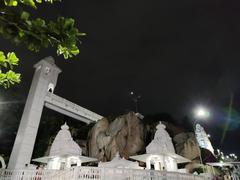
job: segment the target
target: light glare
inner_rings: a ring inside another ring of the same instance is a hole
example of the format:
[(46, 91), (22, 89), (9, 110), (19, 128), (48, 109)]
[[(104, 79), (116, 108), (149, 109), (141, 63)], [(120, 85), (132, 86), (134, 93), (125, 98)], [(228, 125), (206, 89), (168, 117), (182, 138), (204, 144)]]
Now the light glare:
[(200, 119), (207, 119), (209, 116), (209, 111), (205, 108), (201, 106), (197, 107), (194, 111), (194, 114), (195, 118)]

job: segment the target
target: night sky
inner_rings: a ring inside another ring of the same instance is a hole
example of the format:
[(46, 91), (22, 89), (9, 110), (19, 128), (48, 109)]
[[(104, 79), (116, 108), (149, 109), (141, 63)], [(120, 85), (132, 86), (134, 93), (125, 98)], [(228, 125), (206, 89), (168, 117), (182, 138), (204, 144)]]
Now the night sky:
[[(69, 0), (63, 0), (63, 2), (52, 5), (40, 6), (34, 14), (54, 20), (58, 15), (74, 18), (80, 30), (87, 33), (80, 46), (81, 54), (69, 61), (57, 56), (54, 49), (44, 49), (39, 53), (28, 52), (24, 47), (17, 47), (1, 38), (0, 49), (6, 52), (14, 50), (22, 61), (18, 70), (22, 73), (22, 83), (6, 92), (6, 96), (1, 98), (5, 101), (11, 100), (10, 94), (14, 94), (14, 99), (21, 102), (26, 100), (34, 70), (32, 67), (37, 61), (46, 56), (54, 56), (57, 64), (63, 71), (59, 77), (55, 93), (80, 105), (104, 116), (119, 115), (134, 109), (134, 105), (129, 94), (132, 91), (141, 96), (139, 103), (139, 111), (144, 115), (165, 112), (171, 114), (178, 122), (186, 115), (190, 117), (193, 107), (199, 104), (207, 106), (211, 111), (211, 118), (206, 122), (202, 122), (207, 132), (211, 134), (214, 148), (220, 148), (227, 153), (240, 153), (240, 78), (240, 2), (228, 0), (187, 0), (183, 1), (177, 0), (155, 0), (104, 1), (94, 0), (83, 1)], [(227, 115), (231, 94), (233, 95), (233, 113), (226, 136), (222, 144), (220, 141), (227, 121)], [(1, 117), (8, 110), (2, 106)], [(4, 122), (1, 122), (1, 129), (4, 129)], [(4, 136), (0, 134), (0, 141)]]

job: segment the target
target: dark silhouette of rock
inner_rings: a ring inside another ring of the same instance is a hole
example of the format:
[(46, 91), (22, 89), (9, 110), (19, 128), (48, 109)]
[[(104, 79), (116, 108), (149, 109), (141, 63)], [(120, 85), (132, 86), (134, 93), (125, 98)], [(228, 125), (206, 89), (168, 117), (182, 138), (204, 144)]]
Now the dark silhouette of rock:
[(88, 147), (89, 156), (97, 158), (102, 161), (106, 161), (110, 160), (115, 156), (117, 152), (123, 157), (127, 158), (131, 155), (136, 154), (144, 148), (144, 136), (143, 125), (140, 119), (136, 116), (134, 112), (129, 113), (121, 116), (117, 118), (109, 124), (107, 119), (103, 119), (97, 122), (94, 126), (89, 132)]
[(95, 157), (102, 161), (106, 161), (106, 159), (104, 157), (106, 147), (109, 143), (111, 139), (110, 137), (106, 136), (106, 134), (105, 133), (109, 126), (109, 123), (107, 119), (105, 117), (97, 122), (89, 132), (88, 143), (88, 155), (91, 157)]
[(173, 137), (173, 141), (175, 145), (175, 147), (176, 153), (187, 158), (191, 160), (193, 160), (199, 157), (199, 152), (198, 145), (196, 139), (194, 135), (194, 133), (188, 132), (183, 132), (178, 134)]

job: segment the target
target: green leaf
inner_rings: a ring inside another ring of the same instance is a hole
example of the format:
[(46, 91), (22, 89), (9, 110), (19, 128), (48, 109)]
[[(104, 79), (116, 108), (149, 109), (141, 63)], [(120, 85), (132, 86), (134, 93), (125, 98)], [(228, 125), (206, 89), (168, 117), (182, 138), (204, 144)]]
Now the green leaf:
[(11, 52), (7, 54), (7, 56), (9, 64), (14, 65), (14, 66), (18, 65), (19, 61), (19, 60), (14, 52)]
[(79, 50), (77, 46), (73, 46), (75, 47), (72, 47), (71, 52), (70, 50), (71, 54), (75, 55), (79, 54), (80, 51)]
[(1, 50), (0, 53), (0, 62), (5, 62), (6, 60), (6, 58), (3, 52)]
[(4, 0), (5, 5), (8, 6), (17, 6), (18, 5), (18, 1), (16, 0)]
[(19, 31), (18, 34), (20, 38), (24, 36), (25, 35), (24, 31)]
[(24, 11), (21, 13), (21, 19), (26, 21), (27, 20), (29, 19), (30, 14), (28, 12)]
[(37, 27), (35, 28), (45, 27), (46, 25), (44, 20), (40, 18), (38, 18), (34, 21), (32, 21), (34, 27), (35, 26)]
[(34, 0), (23, 0), (23, 3), (26, 5), (28, 5), (34, 8), (36, 8), (36, 6)]
[(0, 53), (0, 68), (2, 66), (6, 68), (7, 66), (7, 61), (5, 56), (3, 52), (1, 50)]
[[(11, 70), (13, 68), (13, 66), (17, 66), (19, 61), (19, 60), (15, 54), (14, 52), (9, 52), (6, 57), (2, 51), (0, 51), (0, 86), (3, 86), (4, 88), (8, 88), (12, 85), (17, 84), (15, 83), (20, 83), (21, 78), (21, 74), (15, 72)], [(4, 67), (6, 71), (6, 73), (5, 74), (1, 68), (2, 67)], [(10, 67), (11, 69), (9, 69)]]
[(11, 70), (9, 70), (6, 74), (8, 80), (11, 84), (20, 83), (20, 74), (18, 73), (16, 73)]
[(76, 34), (79, 36), (86, 36), (86, 33), (80, 32)]
[(15, 83), (20, 83), (21, 79), (21, 75), (18, 73), (13, 72), (15, 71), (10, 70), (6, 73), (4, 73), (0, 72), (0, 86), (1, 84), (4, 88), (8, 88), (12, 85), (17, 84)]
[(66, 18), (68, 19), (65, 19), (63, 27), (65, 29), (69, 29), (73, 27), (74, 27), (74, 19), (70, 18)]

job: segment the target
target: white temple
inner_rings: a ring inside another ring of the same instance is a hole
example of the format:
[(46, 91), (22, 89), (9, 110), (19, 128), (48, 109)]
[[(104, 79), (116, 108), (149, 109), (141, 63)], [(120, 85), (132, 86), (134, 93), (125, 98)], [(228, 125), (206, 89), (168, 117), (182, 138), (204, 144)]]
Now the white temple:
[(1, 156), (0, 157), (1, 168), (4, 169), (6, 168), (6, 166), (4, 158)]
[[(157, 131), (153, 140), (146, 148), (147, 153), (139, 156), (133, 156), (130, 158), (146, 162), (147, 168), (142, 170), (137, 161), (136, 163), (117, 156), (110, 162), (100, 162), (98, 167), (86, 167), (80, 165), (85, 162), (97, 161), (97, 159), (82, 156), (82, 151), (78, 144), (73, 140), (67, 124), (62, 125), (60, 130), (55, 138), (50, 150), (49, 156), (38, 158), (31, 161), (46, 163), (46, 169), (30, 169), (25, 167), (30, 163), (40, 121), (43, 108), (45, 106), (53, 110), (71, 117), (86, 123), (95, 122), (104, 117), (97, 114), (53, 93), (57, 83), (58, 76), (61, 71), (56, 65), (52, 57), (48, 57), (38, 62), (35, 66), (35, 71), (32, 83), (25, 106), (11, 155), (9, 161), (7, 169), (2, 169), (6, 166), (3, 164), (0, 170), (0, 180), (22, 180), (26, 179), (37, 180), (90, 180), (143, 180), (164, 179), (173, 180), (177, 179), (188, 180), (210, 180), (202, 176), (197, 176), (192, 174), (171, 172), (169, 171), (178, 171), (176, 163), (189, 162), (189, 160), (176, 154), (170, 137), (166, 131), (164, 125), (160, 123), (157, 127)], [(155, 170), (150, 170), (153, 164)]]
[(214, 150), (207, 134), (204, 129), (200, 124), (196, 124), (195, 131), (197, 141), (200, 147), (208, 150), (214, 154)]
[(99, 162), (98, 167), (109, 168), (119, 168), (136, 169), (143, 169), (143, 167), (140, 167), (138, 162), (135, 162), (127, 160), (123, 157), (122, 159), (119, 154), (118, 152), (115, 157), (109, 162)]
[(146, 147), (146, 154), (134, 156), (129, 157), (131, 158), (140, 161), (145, 162), (146, 164), (146, 169), (152, 169), (151, 166), (153, 165), (155, 170), (177, 171), (178, 171), (177, 163), (184, 163), (189, 162), (191, 161), (181, 156), (176, 154), (175, 151), (172, 141), (172, 140), (168, 133), (165, 129), (166, 127), (161, 122), (156, 126), (157, 130), (155, 134), (154, 138), (150, 144)]
[(47, 165), (47, 169), (65, 169), (69, 168), (73, 166), (81, 166), (82, 163), (86, 162), (97, 161), (97, 159), (88, 157), (82, 156), (82, 150), (79, 146), (72, 138), (69, 128), (66, 123), (65, 124), (61, 126), (61, 130), (59, 131), (52, 144), (50, 151), (49, 156), (35, 159), (32, 160), (36, 162), (46, 163)]

